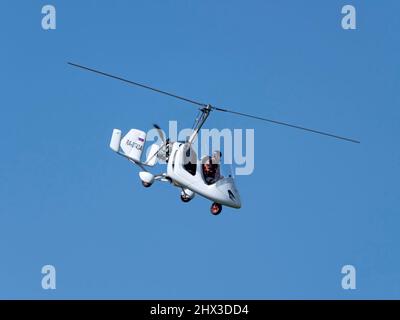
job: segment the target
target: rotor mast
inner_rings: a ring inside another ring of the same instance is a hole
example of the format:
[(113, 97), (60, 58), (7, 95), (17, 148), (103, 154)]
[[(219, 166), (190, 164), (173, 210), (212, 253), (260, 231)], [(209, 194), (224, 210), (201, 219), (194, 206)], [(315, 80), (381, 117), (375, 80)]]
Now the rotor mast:
[(212, 106), (208, 104), (203, 108), (200, 109), (201, 113), (200, 117), (197, 119), (196, 124), (191, 135), (188, 140), (188, 144), (191, 145), (194, 141), (198, 134), (200, 130), (209, 116), (211, 111), (212, 111)]

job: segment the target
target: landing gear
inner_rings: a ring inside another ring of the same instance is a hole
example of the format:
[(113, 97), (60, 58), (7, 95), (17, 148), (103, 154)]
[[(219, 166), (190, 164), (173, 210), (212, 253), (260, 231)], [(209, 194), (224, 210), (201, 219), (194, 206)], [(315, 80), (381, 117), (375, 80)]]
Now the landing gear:
[(182, 188), (182, 191), (180, 193), (180, 197), (182, 201), (182, 202), (186, 203), (190, 201), (194, 198), (195, 194), (192, 190), (186, 188)]
[(151, 183), (150, 183), (142, 181), (142, 183), (143, 187), (148, 188), (153, 184)]
[(217, 203), (213, 203), (211, 206), (210, 210), (213, 215), (219, 215), (221, 213), (222, 209), (222, 205)]
[(182, 192), (180, 196), (181, 200), (185, 203), (189, 202), (191, 199), (191, 198), (184, 193)]

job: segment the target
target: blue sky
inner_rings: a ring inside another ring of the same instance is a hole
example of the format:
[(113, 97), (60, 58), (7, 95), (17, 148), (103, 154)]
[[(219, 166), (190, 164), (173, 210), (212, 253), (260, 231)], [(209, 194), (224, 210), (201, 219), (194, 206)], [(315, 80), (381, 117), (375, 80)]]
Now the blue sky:
[[(57, 8), (57, 30), (44, 31), (41, 27), (43, 1), (2, 1), (0, 29), (2, 43), (0, 54), (1, 156), (0, 167), (0, 298), (113, 298), (207, 298), (304, 299), (400, 298), (399, 217), (399, 178), (400, 154), (398, 146), (400, 113), (399, 1), (171, 1), (75, 1), (49, 1)], [(208, 128), (255, 128), (255, 172), (250, 176), (237, 177), (243, 204), (241, 211), (227, 208), (216, 218), (209, 213), (209, 201), (198, 197), (188, 204), (180, 202), (178, 189), (162, 184), (144, 190), (138, 178), (138, 170), (107, 148), (112, 128), (148, 130), (155, 121), (165, 128), (170, 120), (177, 120), (180, 127), (190, 127), (196, 112), (190, 105), (69, 67), (67, 61), (88, 65), (192, 98), (240, 111), (287, 121), (360, 139), (362, 143), (358, 145), (224, 114), (213, 114), (207, 123)], [(341, 28), (341, 7), (350, 3), (357, 8), (357, 30), (346, 31)], [(41, 267), (47, 264), (55, 265), (57, 272), (57, 290), (41, 289)], [(347, 264), (355, 265), (357, 272), (357, 290), (341, 289), (341, 267)]]

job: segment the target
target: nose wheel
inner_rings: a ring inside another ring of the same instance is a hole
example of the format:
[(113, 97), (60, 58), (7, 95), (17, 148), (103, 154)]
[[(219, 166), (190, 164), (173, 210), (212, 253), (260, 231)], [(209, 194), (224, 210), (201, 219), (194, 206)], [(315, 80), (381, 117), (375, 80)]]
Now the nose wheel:
[(219, 215), (221, 213), (222, 209), (222, 205), (217, 203), (213, 203), (211, 206), (210, 211), (213, 215)]

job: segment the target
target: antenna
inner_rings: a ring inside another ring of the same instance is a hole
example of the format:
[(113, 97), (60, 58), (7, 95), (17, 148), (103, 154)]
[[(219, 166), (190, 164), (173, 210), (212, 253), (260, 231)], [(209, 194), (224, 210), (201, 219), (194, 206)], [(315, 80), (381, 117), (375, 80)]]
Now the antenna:
[(216, 107), (190, 99), (162, 90), (140, 83), (136, 82), (117, 76), (104, 72), (74, 63), (68, 62), (68, 64), (74, 67), (82, 69), (88, 71), (111, 78), (133, 85), (146, 89), (177, 99), (196, 105), (202, 107), (201, 110), (205, 108), (211, 111), (217, 111), (234, 114), (239, 116), (246, 117), (263, 121), (275, 124), (305, 131), (338, 139), (345, 141), (359, 144), (360, 141), (342, 136), (313, 129), (284, 122), (266, 118), (244, 113), (231, 110), (223, 108)]

